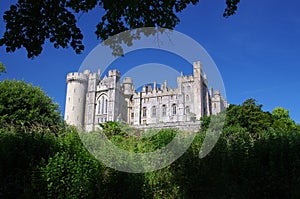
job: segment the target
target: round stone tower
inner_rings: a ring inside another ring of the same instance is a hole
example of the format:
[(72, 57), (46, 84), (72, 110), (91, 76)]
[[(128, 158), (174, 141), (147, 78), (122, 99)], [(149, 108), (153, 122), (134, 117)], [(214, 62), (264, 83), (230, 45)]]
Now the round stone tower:
[(129, 77), (125, 77), (123, 80), (123, 84), (124, 94), (127, 95), (132, 95), (134, 91), (133, 83), (131, 78)]
[(84, 125), (84, 121), (86, 96), (88, 85), (88, 79), (90, 72), (91, 71), (87, 70), (82, 73), (75, 72), (73, 73), (69, 73), (66, 78), (67, 82), (67, 92), (66, 96), (65, 113), (64, 118), (67, 123), (71, 125), (74, 125), (81, 129), (83, 129)]

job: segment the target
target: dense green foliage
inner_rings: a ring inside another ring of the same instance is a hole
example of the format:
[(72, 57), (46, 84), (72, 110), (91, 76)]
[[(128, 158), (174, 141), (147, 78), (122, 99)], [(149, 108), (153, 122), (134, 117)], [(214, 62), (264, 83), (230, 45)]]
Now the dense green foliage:
[[(85, 49), (82, 43), (83, 35), (80, 29), (77, 25), (78, 20), (82, 14), (99, 7), (104, 10), (104, 15), (99, 17), (100, 21), (96, 27), (96, 32), (97, 38), (104, 40), (111, 36), (130, 29), (146, 27), (158, 27), (172, 29), (179, 23), (178, 13), (182, 12), (189, 4), (196, 5), (200, 0), (174, 0), (170, 1), (152, 0), (150, 1), (146, 0), (142, 1), (138, 0), (121, 1), (99, 0), (90, 0), (86, 1), (72, 0), (38, 1), (18, 0), (17, 4), (11, 5), (9, 10), (5, 12), (3, 18), (6, 23), (6, 29), (3, 36), (0, 40), (0, 46), (6, 46), (6, 52), (13, 52), (17, 49), (24, 47), (27, 51), (27, 56), (31, 58), (40, 54), (46, 41), (49, 40), (57, 48), (61, 47), (66, 48), (70, 46), (74, 49), (76, 53), (80, 53)], [(226, 0), (226, 7), (223, 16), (226, 17), (233, 15), (237, 9), (237, 5), (240, 0)], [(133, 35), (126, 43), (129, 45), (133, 39), (140, 38)], [(121, 42), (126, 41), (120, 38)]]
[(38, 165), (43, 161), (54, 155), (58, 144), (55, 136), (42, 129), (34, 129), (32, 128), (25, 132), (25, 129), (15, 128), (1, 128), (0, 131), (0, 198), (31, 198), (32, 194), (33, 194), (31, 185), (33, 172)]
[(52, 102), (52, 99), (50, 98), (39, 88), (26, 83), (23, 81), (9, 80), (5, 80), (0, 82), (0, 127), (11, 126), (18, 127), (16, 126), (24, 127), (28, 127), (33, 126), (38, 127), (45, 128), (49, 129), (49, 132), (55, 133), (59, 132), (60, 128), (63, 124), (62, 118), (60, 114), (58, 105)]
[[(232, 105), (228, 108), (223, 131), (217, 143), (211, 152), (204, 158), (200, 159), (198, 154), (211, 121), (216, 121), (215, 117), (202, 118), (202, 127), (187, 152), (172, 164), (160, 170), (152, 172), (137, 174), (121, 172), (110, 168), (99, 162), (88, 152), (81, 142), (80, 133), (73, 127), (66, 126), (60, 129), (58, 136), (50, 132), (48, 126), (24, 126), (20, 128), (13, 123), (9, 126), (1, 126), (0, 131), (0, 198), (141, 198), (300, 198), (300, 127), (289, 116), (288, 111), (282, 108), (276, 108), (270, 113), (263, 111), (261, 105), (257, 105), (254, 99), (250, 99), (239, 105)], [(109, 122), (102, 125), (102, 130), (113, 143), (122, 149), (135, 152), (144, 152), (153, 151), (168, 144), (178, 132), (171, 129), (164, 129), (154, 133), (152, 137), (140, 138), (136, 137), (140, 131), (116, 122)], [(9, 114), (19, 114), (17, 109)], [(91, 136), (91, 142), (98, 138)], [(2, 111), (0, 116), (6, 115)], [(35, 109), (37, 105), (29, 109)]]

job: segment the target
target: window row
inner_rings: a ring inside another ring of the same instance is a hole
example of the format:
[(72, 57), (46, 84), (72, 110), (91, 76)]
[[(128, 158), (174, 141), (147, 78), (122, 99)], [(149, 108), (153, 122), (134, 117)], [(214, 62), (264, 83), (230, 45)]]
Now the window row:
[[(162, 117), (165, 117), (167, 114), (167, 107), (166, 105), (162, 105), (161, 109), (161, 113)], [(174, 103), (171, 107), (171, 113), (172, 115), (176, 115), (178, 110), (176, 103), (175, 105)], [(156, 117), (157, 115), (157, 108), (156, 106), (152, 106), (150, 112), (151, 110), (151, 117)], [(143, 107), (142, 110), (142, 117), (146, 117), (147, 115), (147, 107)], [(190, 107), (188, 106), (186, 106), (185, 111), (186, 114), (190, 113)]]

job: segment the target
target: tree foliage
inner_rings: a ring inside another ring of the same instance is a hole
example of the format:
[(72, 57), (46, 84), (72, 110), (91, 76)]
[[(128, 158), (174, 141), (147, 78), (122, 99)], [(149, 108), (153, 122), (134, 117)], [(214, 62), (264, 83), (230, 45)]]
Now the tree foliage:
[[(16, 107), (11, 103), (16, 103), (18, 108), (5, 109), (1, 106), (1, 110), (11, 110), (10, 114), (14, 116), (11, 121), (11, 128), (0, 126), (0, 198), (171, 198), (300, 198), (300, 160), (299, 156), (300, 144), (300, 127), (292, 121), (287, 110), (283, 108), (275, 108), (271, 114), (262, 110), (262, 105), (258, 105), (255, 100), (250, 99), (239, 105), (231, 105), (227, 112), (225, 126), (221, 135), (213, 149), (206, 157), (199, 159), (199, 152), (205, 138), (205, 131), (212, 121), (216, 120), (215, 116), (206, 117), (202, 119), (203, 128), (196, 136), (190, 148), (177, 160), (161, 170), (138, 174), (121, 172), (110, 168), (96, 160), (84, 146), (81, 139), (89, 139), (92, 145), (99, 139), (99, 132), (85, 133), (90, 136), (84, 138), (74, 127), (68, 127), (61, 129), (59, 135), (49, 134), (47, 128), (36, 128), (36, 126), (29, 126), (25, 128), (18, 128), (14, 120), (27, 123), (29, 118), (21, 119), (27, 114), (20, 114), (19, 109), (24, 107), (15, 100), (27, 103), (25, 96), (29, 99), (26, 110), (29, 115), (33, 115), (32, 120), (37, 121), (34, 114), (29, 114), (42, 104), (46, 106), (53, 111), (54, 104), (41, 90), (19, 81), (5, 81), (0, 83), (0, 104), (8, 107)], [(164, 129), (144, 138), (138, 138), (131, 133), (141, 133), (114, 121), (102, 125), (102, 131), (108, 135), (113, 144), (127, 151), (139, 153), (151, 152), (166, 146), (176, 135), (178, 131), (170, 129)], [(40, 100), (41, 104), (35, 103), (35, 97)], [(14, 92), (18, 93), (21, 97), (17, 98)], [(113, 162), (118, 163), (114, 156)], [(2, 119), (8, 119), (2, 115)], [(220, 127), (215, 123), (216, 128)], [(12, 92), (9, 96), (7, 92)], [(44, 104), (44, 100), (49, 103)]]
[(297, 127), (296, 123), (291, 119), (289, 115), (289, 111), (281, 107), (277, 107), (272, 111), (272, 115), (274, 122), (273, 121), (273, 126), (275, 129), (279, 129), (284, 131), (295, 130)]
[(64, 124), (57, 104), (53, 103), (52, 99), (49, 97), (39, 88), (26, 83), (23, 81), (9, 80), (5, 80), (0, 83), (0, 127), (14, 126), (27, 127), (35, 126), (48, 129), (50, 132), (59, 133), (60, 127)]
[(239, 126), (247, 129), (248, 132), (253, 134), (257, 134), (267, 130), (271, 126), (272, 122), (272, 118), (270, 113), (268, 112), (264, 112), (262, 109), (262, 105), (256, 104), (256, 101), (253, 99), (248, 99), (240, 105), (230, 105), (226, 112), (226, 125), (231, 126)]
[[(172, 29), (181, 21), (177, 14), (183, 11), (189, 4), (196, 5), (200, 0), (171, 0), (165, 1), (159, 0), (147, 1), (131, 0), (121, 1), (99, 0), (89, 0), (85, 1), (79, 0), (62, 0), (46, 1), (24, 0), (19, 0), (16, 4), (10, 6), (9, 10), (5, 12), (3, 18), (6, 23), (6, 29), (3, 36), (0, 40), (0, 46), (6, 46), (6, 52), (13, 52), (17, 49), (24, 47), (27, 51), (27, 57), (32, 58), (40, 54), (47, 39), (53, 44), (55, 48), (66, 48), (70, 46), (74, 49), (76, 53), (80, 53), (84, 50), (84, 46), (82, 42), (83, 35), (80, 29), (77, 25), (78, 20), (77, 15), (86, 13), (94, 9), (98, 6), (104, 10), (104, 14), (96, 27), (96, 37), (104, 40), (118, 33), (131, 29), (145, 27), (158, 27)], [(239, 0), (226, 0), (226, 8), (223, 14), (225, 18), (232, 15), (236, 12)]]
[(4, 64), (1, 62), (0, 63), (0, 74), (3, 73), (7, 72), (6, 71), (6, 68)]

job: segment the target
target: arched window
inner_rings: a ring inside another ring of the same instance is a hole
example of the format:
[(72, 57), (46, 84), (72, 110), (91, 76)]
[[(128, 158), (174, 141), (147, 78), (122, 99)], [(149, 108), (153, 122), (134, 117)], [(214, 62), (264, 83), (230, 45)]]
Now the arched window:
[(152, 117), (156, 117), (156, 108), (157, 107), (153, 106), (151, 111), (152, 113)]
[(101, 103), (100, 101), (101, 105), (101, 114), (105, 113), (104, 112), (104, 96), (101, 97)]
[(166, 116), (166, 105), (162, 105), (162, 116)]
[(172, 108), (172, 114), (175, 115), (176, 115), (177, 108), (175, 103), (174, 105), (173, 103)]
[(108, 100), (106, 95), (102, 95), (98, 98), (97, 103), (97, 114), (107, 114), (108, 106)]
[(145, 107), (143, 107), (142, 112), (142, 116), (145, 117), (147, 116), (147, 108)]
[(189, 95), (186, 95), (186, 101), (189, 101), (190, 99)]
[(186, 109), (186, 114), (189, 114), (190, 112), (190, 107), (188, 106), (186, 106), (185, 111)]

